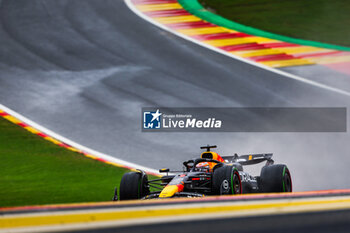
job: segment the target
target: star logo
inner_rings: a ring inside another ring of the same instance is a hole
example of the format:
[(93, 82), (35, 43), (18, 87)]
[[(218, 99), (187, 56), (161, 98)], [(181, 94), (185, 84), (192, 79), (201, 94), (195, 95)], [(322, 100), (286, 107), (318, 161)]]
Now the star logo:
[(159, 116), (163, 115), (161, 114), (163, 113), (159, 113), (159, 109), (156, 109), (158, 110), (154, 113), (151, 113), (151, 114), (153, 117), (151, 121), (152, 122), (155, 120), (159, 121)]
[(161, 116), (162, 114), (158, 108), (156, 111), (144, 111), (143, 114), (143, 128), (146, 129), (160, 129), (161, 127)]

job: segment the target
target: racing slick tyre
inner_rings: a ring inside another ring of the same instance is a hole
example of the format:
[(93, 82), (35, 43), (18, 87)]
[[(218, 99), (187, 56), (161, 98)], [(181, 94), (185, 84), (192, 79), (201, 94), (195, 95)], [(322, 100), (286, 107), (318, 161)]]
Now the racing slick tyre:
[(236, 167), (232, 166), (224, 166), (214, 169), (213, 176), (212, 191), (214, 195), (220, 195), (237, 194), (241, 194), (242, 192), (242, 186), (240, 176), (238, 171)]
[(124, 174), (121, 180), (120, 187), (120, 200), (128, 200), (139, 199), (149, 194), (148, 180), (147, 175), (143, 172), (130, 172), (125, 174)]
[(286, 165), (281, 164), (278, 164), (274, 165), (264, 166), (261, 171), (260, 180), (260, 186), (263, 192), (267, 193), (272, 192), (292, 192), (292, 181), (291, 176), (289, 170)]

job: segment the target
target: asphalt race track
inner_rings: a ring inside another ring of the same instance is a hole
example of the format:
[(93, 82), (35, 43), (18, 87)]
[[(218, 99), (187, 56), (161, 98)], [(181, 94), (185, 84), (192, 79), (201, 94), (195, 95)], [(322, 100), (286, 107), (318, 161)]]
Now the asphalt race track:
[(149, 225), (135, 226), (130, 227), (95, 229), (87, 230), (65, 231), (68, 232), (77, 232), (92, 233), (96, 232), (105, 233), (111, 233), (115, 232), (122, 233), (164, 232), (175, 233), (179, 232), (186, 233), (198, 232), (209, 233), (218, 231), (224, 233), (238, 232), (251, 233), (281, 233), (279, 232), (290, 233), (298, 232), (305, 233), (325, 233), (330, 232), (347, 233), (350, 226), (349, 220), (350, 216), (350, 212), (348, 210), (344, 211), (312, 213), (281, 215), (273, 215), (266, 217), (230, 218), (224, 219), (188, 221), (169, 223), (162, 223)]
[(7, 208), (2, 209), (0, 221), (0, 232), (126, 232), (130, 233), (147, 232), (191, 232), (195, 231), (202, 232), (278, 232), (348, 232), (349, 226), (350, 189), (346, 190), (303, 192), (299, 192), (280, 194), (267, 194), (222, 196), (199, 198), (188, 198), (145, 200), (117, 202), (83, 203), (77, 204), (39, 206)]
[(154, 168), (164, 167), (181, 168), (182, 161), (198, 156), (202, 144), (218, 144), (218, 154), (273, 152), (276, 163), (287, 163), (292, 174), (294, 187), (297, 191), (324, 189), (349, 188), (348, 165), (350, 161), (350, 133), (142, 133), (140, 127), (141, 107), (159, 106), (172, 107), (350, 107), (349, 97), (290, 79), (213, 52), (161, 30), (140, 18), (128, 9), (123, 1), (110, 0), (58, 1), (52, 0), (34, 1), (18, 0), (14, 1), (0, 0), (0, 103), (14, 110), (45, 127), (85, 146), (122, 159)]

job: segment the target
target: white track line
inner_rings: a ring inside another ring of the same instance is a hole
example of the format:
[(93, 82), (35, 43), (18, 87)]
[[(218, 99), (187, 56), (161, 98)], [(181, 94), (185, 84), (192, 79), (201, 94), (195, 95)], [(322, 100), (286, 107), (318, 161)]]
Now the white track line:
[(249, 64), (269, 71), (298, 81), (324, 89), (340, 94), (345, 95), (350, 97), (350, 92), (323, 84), (318, 82), (314, 81), (295, 75), (276, 69), (269, 67), (264, 65), (235, 55), (225, 52), (225, 51), (210, 45), (201, 42), (190, 37), (180, 33), (162, 24), (157, 22), (150, 17), (147, 16), (137, 9), (133, 3), (129, 0), (124, 0), (124, 1), (131, 11), (132, 11), (137, 15), (152, 24), (162, 29), (172, 33), (180, 37), (190, 41), (208, 49), (209, 49), (224, 55), (241, 61)]
[(0, 105), (0, 109), (15, 117), (20, 120), (38, 130), (60, 141), (73, 147), (95, 156), (102, 159), (115, 163), (133, 168), (138, 169), (144, 170), (145, 172), (159, 174), (157, 170), (132, 163), (105, 154), (84, 146), (66, 138), (48, 129), (37, 123), (32, 121), (20, 114), (16, 112), (1, 104)]

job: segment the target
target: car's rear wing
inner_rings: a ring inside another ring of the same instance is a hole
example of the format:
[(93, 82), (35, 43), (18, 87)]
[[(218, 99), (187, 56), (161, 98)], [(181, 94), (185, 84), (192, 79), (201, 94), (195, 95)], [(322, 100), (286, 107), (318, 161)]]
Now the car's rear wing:
[(264, 154), (259, 154), (241, 155), (239, 156), (236, 154), (232, 156), (222, 156), (222, 158), (226, 161), (224, 162), (233, 163), (239, 163), (242, 165), (251, 165), (259, 163), (265, 161), (267, 161), (268, 164), (273, 164), (274, 162), (272, 159), (272, 153), (268, 153)]

